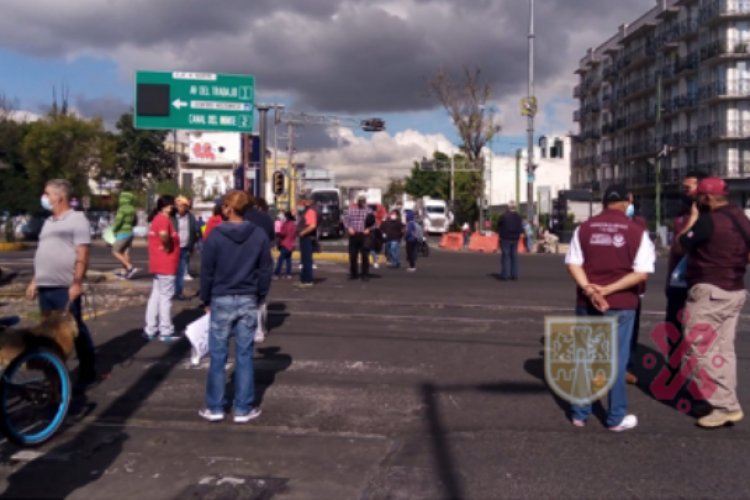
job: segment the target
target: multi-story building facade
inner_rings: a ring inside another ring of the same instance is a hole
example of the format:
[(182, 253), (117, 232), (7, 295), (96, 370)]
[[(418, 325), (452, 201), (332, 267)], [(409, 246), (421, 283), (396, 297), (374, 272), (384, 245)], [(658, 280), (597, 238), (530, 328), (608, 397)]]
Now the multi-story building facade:
[(632, 23), (623, 25), (614, 36), (595, 49), (590, 49), (579, 65), (580, 84), (574, 88), (574, 95), (581, 103), (573, 118), (580, 125), (580, 133), (573, 138), (572, 188), (603, 190), (608, 183), (622, 182), (633, 190), (646, 216), (653, 217), (657, 167), (660, 161), (664, 215), (671, 216), (677, 208), (678, 183), (688, 171), (700, 171), (727, 179), (734, 201), (745, 206), (750, 199), (750, 0), (658, 0), (657, 5)]

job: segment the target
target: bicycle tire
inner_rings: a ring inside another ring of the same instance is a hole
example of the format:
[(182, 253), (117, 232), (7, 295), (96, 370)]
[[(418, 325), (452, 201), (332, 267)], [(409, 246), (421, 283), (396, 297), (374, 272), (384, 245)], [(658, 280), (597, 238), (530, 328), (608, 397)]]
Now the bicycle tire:
[[(10, 363), (0, 379), (0, 428), (9, 441), (21, 446), (36, 446), (48, 441), (63, 424), (70, 405), (71, 385), (69, 374), (64, 361), (57, 353), (47, 348), (42, 347), (27, 350)], [(39, 402), (48, 408), (44, 411), (50, 418), (40, 418), (39, 422), (34, 422), (35, 414), (39, 408)], [(19, 401), (21, 406), (26, 407), (29, 418), (23, 418), (23, 408), (17, 408)], [(32, 383), (39, 386), (48, 385), (47, 389), (32, 387)], [(39, 384), (40, 377), (47, 384)]]

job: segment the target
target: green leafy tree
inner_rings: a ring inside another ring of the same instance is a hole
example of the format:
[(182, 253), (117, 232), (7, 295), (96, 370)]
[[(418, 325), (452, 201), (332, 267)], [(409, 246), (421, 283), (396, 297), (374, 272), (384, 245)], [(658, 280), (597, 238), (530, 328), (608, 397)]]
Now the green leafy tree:
[(99, 172), (108, 170), (114, 159), (113, 155), (114, 149), (109, 136), (105, 131), (100, 119), (87, 120), (66, 113), (53, 112), (45, 118), (29, 124), (29, 129), (22, 140), (21, 151), (31, 191), (40, 194), (47, 179), (64, 178), (72, 183), (76, 196), (83, 196), (89, 193), (88, 180), (98, 176)]
[(405, 192), (405, 187), (403, 179), (391, 179), (385, 192), (383, 195), (383, 203), (387, 206), (391, 206), (397, 203)]
[[(406, 179), (404, 185), (406, 193), (417, 198), (425, 196), (446, 200), (450, 199), (450, 157), (440, 152), (435, 152), (429, 169), (424, 169), (419, 162), (415, 162), (410, 174)], [(481, 175), (478, 171), (466, 171), (468, 159), (463, 155), (454, 155), (455, 170), (454, 175), (454, 211), (456, 223), (460, 225), (466, 222), (472, 223), (478, 219), (477, 199), (481, 189)]]
[(24, 164), (21, 145), (29, 129), (29, 125), (11, 120), (8, 115), (0, 116), (0, 211), (7, 211), (14, 213), (33, 211), (39, 207), (39, 197), (41, 193), (35, 191), (31, 188)]
[(116, 146), (116, 159), (110, 170), (101, 173), (107, 178), (121, 181), (123, 189), (143, 191), (148, 178), (157, 183), (174, 178), (176, 174), (176, 165), (174, 154), (165, 149), (165, 142), (168, 132), (162, 131), (135, 129), (132, 112), (121, 115), (116, 125), (118, 132), (115, 136)]

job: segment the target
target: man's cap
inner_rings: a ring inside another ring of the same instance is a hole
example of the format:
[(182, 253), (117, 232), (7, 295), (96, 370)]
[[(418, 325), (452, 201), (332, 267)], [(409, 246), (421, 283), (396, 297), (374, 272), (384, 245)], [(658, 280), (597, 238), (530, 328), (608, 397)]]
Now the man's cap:
[(608, 186), (604, 193), (603, 202), (605, 205), (618, 202), (629, 201), (629, 192), (624, 185), (620, 184), (615, 184)]
[(725, 181), (717, 177), (707, 177), (699, 181), (697, 189), (697, 194), (701, 195), (711, 195), (728, 196), (728, 191)]

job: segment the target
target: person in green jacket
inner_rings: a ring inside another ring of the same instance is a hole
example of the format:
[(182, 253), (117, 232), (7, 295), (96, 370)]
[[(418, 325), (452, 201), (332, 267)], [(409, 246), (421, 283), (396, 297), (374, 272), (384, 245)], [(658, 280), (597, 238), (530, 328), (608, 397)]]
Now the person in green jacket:
[(134, 194), (125, 191), (120, 194), (119, 199), (118, 209), (112, 229), (115, 236), (115, 241), (113, 245), (112, 252), (113, 256), (122, 264), (124, 270), (116, 272), (117, 276), (123, 279), (132, 279), (139, 269), (133, 266), (130, 259), (130, 250), (133, 240), (133, 228), (137, 220), (135, 207), (133, 206)]

